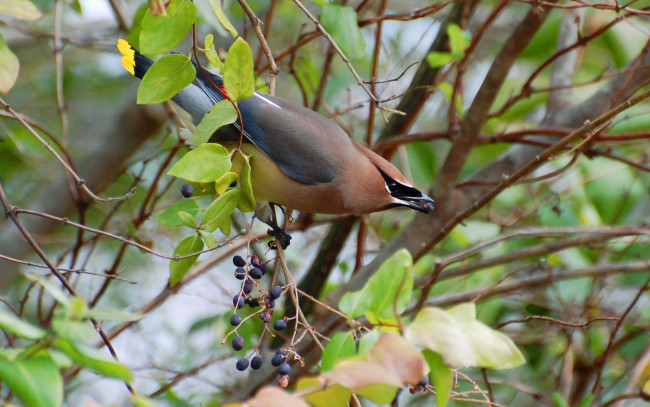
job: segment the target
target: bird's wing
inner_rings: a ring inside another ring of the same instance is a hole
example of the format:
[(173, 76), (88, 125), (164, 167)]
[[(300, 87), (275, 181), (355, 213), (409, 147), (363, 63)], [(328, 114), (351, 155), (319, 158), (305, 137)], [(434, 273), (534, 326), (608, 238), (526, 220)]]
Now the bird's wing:
[[(272, 160), (289, 177), (301, 183), (309, 185), (332, 182), (341, 172), (344, 153), (351, 147), (352, 142), (342, 129), (332, 121), (313, 111), (279, 98), (256, 92), (253, 97), (237, 102), (243, 120), (244, 136)], [(222, 78), (206, 70), (209, 80), (197, 68), (197, 81), (202, 89), (214, 104), (224, 100), (224, 95), (213, 87), (221, 88), (223, 84)], [(242, 124), (238, 121), (219, 130), (213, 135), (212, 141), (237, 141)]]

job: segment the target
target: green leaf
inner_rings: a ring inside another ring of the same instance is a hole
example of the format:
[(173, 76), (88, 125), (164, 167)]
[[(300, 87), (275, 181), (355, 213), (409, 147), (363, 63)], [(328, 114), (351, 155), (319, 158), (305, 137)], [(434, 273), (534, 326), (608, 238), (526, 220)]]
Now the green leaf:
[[(171, 260), (170, 265), (170, 285), (172, 287), (178, 283), (189, 269), (195, 262), (199, 256), (197, 253), (196, 255), (186, 258), (178, 260)], [(174, 256), (183, 256), (199, 252), (203, 249), (204, 244), (200, 237), (196, 234), (188, 236), (181, 241), (176, 248), (173, 253)]]
[(46, 335), (46, 331), (36, 326), (21, 319), (12, 313), (0, 307), (0, 329), (19, 337), (35, 340), (43, 337)]
[(365, 54), (366, 42), (358, 26), (357, 18), (357, 14), (353, 8), (349, 6), (343, 6), (331, 4), (323, 5), (320, 22), (323, 26), (337, 44), (348, 58), (353, 59), (362, 58)]
[(587, 407), (591, 406), (596, 396), (594, 395), (596, 394), (590, 393), (584, 397), (578, 405), (577, 407)]
[(182, 223), (186, 226), (194, 229), (198, 228), (198, 225), (195, 218), (190, 214), (188, 212), (180, 211), (179, 210), (178, 215)]
[(456, 368), (471, 366), (500, 369), (507, 369), (514, 368), (523, 364), (525, 360), (522, 354), (510, 338), (498, 331), (490, 328), (476, 319), (475, 303), (463, 303), (446, 311), (438, 308), (428, 307), (421, 310), (412, 322), (405, 330), (405, 336), (410, 342), (431, 350), (439, 354), (448, 366)]
[(369, 332), (364, 332), (360, 339), (358, 349), (358, 354), (361, 355), (367, 354), (372, 348), (383, 334), (382, 332), (375, 328)]
[(0, 92), (6, 94), (14, 85), (17, 79), (19, 70), (19, 61), (15, 54), (10, 50), (2, 34), (0, 34)]
[(137, 96), (137, 104), (154, 104), (163, 102), (170, 99), (190, 84), (195, 79), (196, 71), (189, 58), (183, 55), (174, 54), (166, 56), (155, 62), (145, 74), (138, 89)]
[(5, 14), (17, 19), (28, 21), (36, 20), (42, 16), (42, 14), (34, 4), (27, 0), (2, 0), (0, 3), (0, 14)]
[(63, 401), (63, 381), (60, 373), (57, 367), (49, 357), (43, 356), (38, 356), (27, 359), (19, 359), (9, 360), (0, 353), (0, 382), (4, 383), (27, 407), (57, 407), (62, 405)]
[(453, 385), (454, 374), (453, 370), (444, 363), (444, 361), (440, 355), (425, 348), (423, 355), (427, 361), (430, 369), (430, 373), (431, 381), (436, 390), (437, 407), (445, 407), (448, 403)]
[(69, 319), (62, 313), (58, 313), (52, 321), (52, 328), (59, 337), (75, 342), (88, 342), (96, 336), (97, 332), (88, 320), (84, 321)]
[(337, 332), (332, 338), (323, 351), (321, 362), (321, 371), (325, 372), (331, 370), (338, 361), (345, 358), (351, 357), (356, 355), (356, 347), (352, 332)]
[(191, 140), (191, 145), (199, 145), (207, 142), (214, 133), (220, 128), (236, 121), (238, 117), (237, 112), (231, 102), (227, 100), (223, 100), (212, 107), (207, 114), (205, 114), (198, 125), (197, 125)]
[(30, 280), (35, 282), (40, 285), (61, 305), (68, 310), (72, 305), (72, 298), (60, 288), (48, 280), (41, 276), (26, 274), (26, 278)]
[(126, 40), (130, 44), (136, 49), (141, 49), (139, 42), (140, 42), (140, 35), (141, 31), (142, 21), (144, 17), (148, 12), (149, 8), (148, 4), (143, 4), (137, 9), (133, 18), (133, 22), (131, 26), (131, 29), (127, 36)]
[(240, 37), (238, 37), (230, 48), (224, 64), (223, 79), (224, 85), (229, 99), (236, 102), (253, 96), (255, 90), (254, 83), (254, 72), (252, 52), (247, 42)]
[(430, 66), (430, 67), (434, 68), (443, 66), (455, 60), (450, 53), (444, 52), (431, 51), (427, 54), (426, 59)]
[(411, 299), (413, 286), (413, 277), (411, 272), (412, 260), (410, 253), (403, 248), (394, 254), (382, 264), (374, 275), (368, 281), (362, 290), (345, 294), (339, 302), (339, 309), (351, 318), (356, 318), (370, 312), (378, 319), (387, 319), (395, 317), (395, 310), (399, 315), (404, 311)]
[(216, 245), (216, 241), (215, 237), (211, 233), (204, 230), (200, 230), (198, 231), (204, 242), (207, 247), (211, 249), (215, 247)]
[(93, 308), (88, 310), (85, 316), (91, 318), (91, 317), (102, 321), (138, 321), (144, 318), (144, 314), (133, 312), (128, 312), (110, 309), (106, 310)]
[(323, 389), (324, 382), (321, 378), (311, 377), (307, 377), (305, 378), (301, 378), (296, 385), (296, 389), (303, 393), (307, 393), (302, 397), (314, 407), (347, 407), (351, 396), (351, 390), (339, 385), (329, 386)]
[(396, 398), (398, 388), (392, 386), (380, 384), (374, 384), (361, 389), (356, 390), (357, 394), (370, 400), (379, 405), (387, 405)]
[(53, 345), (72, 359), (76, 363), (101, 375), (107, 377), (117, 378), (129, 383), (134, 379), (128, 368), (117, 362), (111, 359), (110, 360), (102, 353), (98, 350), (81, 344), (76, 344), (64, 339), (58, 339), (54, 341)]
[(554, 392), (552, 395), (552, 399), (555, 406), (558, 407), (569, 407), (569, 404), (563, 397), (559, 392)]
[(237, 189), (231, 189), (216, 199), (209, 205), (204, 214), (202, 228), (210, 232), (212, 232), (224, 226), (224, 224), (230, 225), (230, 217), (234, 211), (241, 195), (241, 190)]
[(227, 191), (233, 183), (238, 180), (238, 175), (234, 172), (228, 172), (225, 174), (215, 182), (215, 190), (217, 194), (221, 195)]
[(220, 70), (223, 68), (223, 64), (219, 57), (214, 45), (213, 34), (208, 34), (205, 38), (205, 54), (210, 63), (215, 67)]
[(240, 183), (240, 187), (242, 194), (237, 205), (238, 209), (244, 212), (249, 212), (254, 211), (256, 207), (251, 178), (251, 173), (250, 156), (240, 153), (237, 158), (243, 157), (243, 160), (239, 176)]
[(465, 55), (465, 51), (470, 44), (471, 40), (471, 35), (467, 32), (463, 31), (458, 25), (453, 23), (448, 25), (447, 30), (447, 34), (449, 35), (449, 39), (451, 54), (455, 60), (461, 60)]
[(137, 395), (133, 396), (134, 406), (137, 407), (160, 407), (161, 405), (157, 403), (153, 400), (145, 396), (137, 394)]
[(215, 14), (217, 18), (223, 27), (230, 32), (233, 37), (237, 37), (238, 34), (235, 28), (229, 20), (225, 14), (221, 5), (221, 0), (209, 0), (212, 6)]
[(168, 175), (174, 176), (191, 182), (206, 183), (216, 181), (229, 171), (231, 167), (230, 153), (223, 146), (213, 143), (205, 143), (190, 151), (186, 154), (168, 171)]
[(180, 212), (186, 212), (192, 216), (196, 216), (200, 212), (201, 208), (199, 204), (193, 199), (182, 199), (161, 212), (158, 216), (159, 223), (165, 226), (180, 226), (183, 224), (178, 214)]
[(166, 9), (166, 16), (159, 16), (153, 15), (149, 9), (142, 20), (139, 45), (141, 51), (145, 54), (158, 54), (168, 52), (181, 42), (196, 20), (197, 13), (196, 8), (192, 2), (188, 0), (172, 0)]

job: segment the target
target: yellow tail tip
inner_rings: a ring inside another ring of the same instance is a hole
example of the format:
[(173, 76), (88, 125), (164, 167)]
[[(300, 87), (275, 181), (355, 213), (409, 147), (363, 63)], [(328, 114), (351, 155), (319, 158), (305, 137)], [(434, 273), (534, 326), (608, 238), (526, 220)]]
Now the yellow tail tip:
[(117, 46), (118, 49), (122, 55), (121, 63), (126, 70), (133, 75), (135, 75), (134, 69), (135, 65), (135, 52), (131, 45), (127, 41), (123, 39), (118, 39)]

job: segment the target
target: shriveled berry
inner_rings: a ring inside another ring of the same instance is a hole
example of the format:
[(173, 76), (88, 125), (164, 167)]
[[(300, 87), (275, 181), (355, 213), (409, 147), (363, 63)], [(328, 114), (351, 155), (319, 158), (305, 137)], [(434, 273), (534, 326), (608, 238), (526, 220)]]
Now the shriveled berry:
[(270, 296), (274, 299), (278, 299), (282, 294), (282, 287), (278, 285), (274, 286), (274, 288), (273, 286), (269, 292)]
[(194, 187), (190, 184), (184, 184), (181, 188), (181, 193), (183, 197), (188, 198), (192, 196), (194, 192)]
[(281, 375), (288, 375), (290, 371), (291, 366), (287, 363), (283, 363), (279, 366), (278, 373)]
[(232, 348), (236, 351), (243, 349), (245, 341), (243, 337), (239, 336), (238, 336), (234, 338), (232, 342)]
[(242, 371), (243, 371), (247, 369), (249, 365), (249, 362), (247, 358), (242, 358), (237, 361), (236, 366), (237, 370)]
[(268, 323), (270, 322), (272, 317), (270, 312), (262, 312), (262, 314), (260, 316), (263, 321), (263, 322)]
[(252, 308), (256, 308), (260, 306), (260, 298), (258, 297), (256, 298), (248, 297), (247, 300), (248, 305)]
[(246, 276), (246, 270), (242, 267), (237, 267), (237, 269), (235, 271), (235, 278), (239, 280), (243, 280)]
[(279, 319), (275, 321), (274, 325), (274, 329), (279, 331), (285, 329), (287, 326), (287, 324), (285, 320), (283, 319)]
[(237, 255), (233, 257), (233, 264), (237, 267), (244, 267), (246, 264), (246, 262), (243, 257)]
[(230, 319), (230, 324), (233, 326), (238, 326), (241, 324), (242, 320), (240, 316), (236, 314), (233, 314)]
[(278, 385), (282, 388), (284, 389), (288, 387), (289, 383), (289, 376), (287, 375), (280, 375), (278, 379)]
[(263, 359), (260, 355), (253, 357), (250, 363), (251, 368), (255, 370), (261, 368), (263, 361)]
[(284, 363), (285, 357), (285, 355), (276, 353), (271, 362), (272, 366), (277, 367)]
[(250, 294), (254, 287), (254, 285), (253, 281), (249, 280), (248, 280), (244, 282), (243, 287), (243, 292), (246, 294)]
[(256, 267), (252, 269), (251, 269), (249, 273), (252, 278), (255, 279), (261, 279), (263, 275), (263, 274), (260, 268)]
[(254, 254), (251, 258), (251, 264), (255, 267), (259, 267), (263, 264), (259, 258), (255, 255)]
[(273, 307), (274, 309), (275, 301), (271, 296), (267, 296), (265, 299), (265, 302), (266, 308), (272, 309)]
[(245, 296), (243, 295), (238, 294), (234, 296), (233, 301), (233, 306), (237, 308), (238, 309), (240, 309), (245, 305), (246, 301)]

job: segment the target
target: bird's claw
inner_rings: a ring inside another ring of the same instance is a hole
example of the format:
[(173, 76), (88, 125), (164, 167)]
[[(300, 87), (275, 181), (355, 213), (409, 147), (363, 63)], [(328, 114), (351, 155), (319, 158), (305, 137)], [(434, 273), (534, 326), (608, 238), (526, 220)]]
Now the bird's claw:
[(269, 242), (269, 247), (274, 250), (277, 250), (277, 245), (279, 244), (283, 250), (287, 248), (290, 244), (292, 236), (283, 229), (277, 226), (271, 225), (272, 229), (267, 230), (267, 234), (275, 238), (275, 240)]

